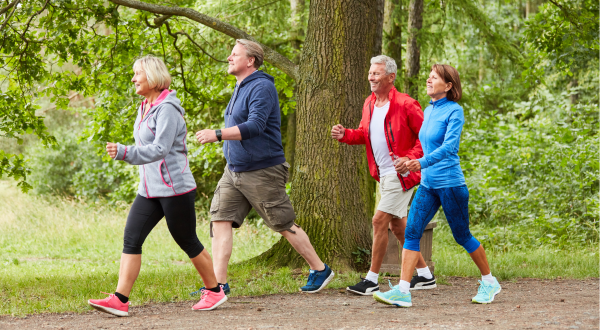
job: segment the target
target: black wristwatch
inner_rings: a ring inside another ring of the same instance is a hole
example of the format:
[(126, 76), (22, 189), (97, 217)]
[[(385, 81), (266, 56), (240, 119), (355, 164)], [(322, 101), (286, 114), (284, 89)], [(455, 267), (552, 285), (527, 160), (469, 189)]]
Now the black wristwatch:
[(216, 129), (218, 130), (215, 130), (216, 136), (219, 142), (222, 141), (222, 134), (220, 129)]

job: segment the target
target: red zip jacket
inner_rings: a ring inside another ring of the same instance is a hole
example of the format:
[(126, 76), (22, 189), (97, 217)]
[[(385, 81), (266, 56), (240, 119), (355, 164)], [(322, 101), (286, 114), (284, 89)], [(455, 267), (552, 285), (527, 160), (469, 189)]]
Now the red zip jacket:
[[(393, 87), (389, 93), (389, 98), (390, 106), (384, 121), (385, 133), (389, 151), (400, 157), (407, 157), (411, 159), (418, 159), (423, 157), (423, 151), (418, 136), (424, 117), (420, 104), (415, 100), (411, 98), (408, 94), (400, 93)], [(376, 96), (373, 92), (366, 100), (364, 104), (362, 118), (358, 129), (346, 129), (344, 137), (338, 141), (351, 145), (366, 144), (367, 156), (370, 172), (370, 174), (379, 182), (379, 170), (375, 160), (370, 141), (370, 123), (376, 100)], [(421, 172), (411, 172), (407, 177), (403, 177), (399, 174), (397, 174), (405, 192), (420, 183), (421, 176)]]

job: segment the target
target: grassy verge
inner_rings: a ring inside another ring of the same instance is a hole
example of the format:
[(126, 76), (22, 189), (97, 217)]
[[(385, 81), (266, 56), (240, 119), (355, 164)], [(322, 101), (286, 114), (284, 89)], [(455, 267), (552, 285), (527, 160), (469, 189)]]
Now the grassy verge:
[[(599, 259), (598, 246), (571, 246), (561, 249), (552, 246), (544, 245), (527, 249), (514, 249), (507, 251), (497, 251), (484, 245), (492, 273), (500, 280), (519, 278), (540, 278), (551, 279), (560, 277), (565, 278), (581, 279), (599, 276)], [(434, 231), (433, 259), (436, 263), (436, 273), (445, 276), (463, 276), (476, 277), (480, 276), (479, 270), (473, 262), (467, 252), (455, 242), (448, 225), (440, 224)]]
[[(72, 311), (81, 312), (89, 310), (87, 299), (104, 297), (99, 291), (114, 292), (118, 278), (119, 261), (122, 247), (122, 237), (128, 209), (102, 204), (92, 204), (55, 198), (46, 199), (20, 193), (11, 182), (0, 181), (0, 314), (24, 315), (28, 313)], [(189, 293), (203, 285), (184, 252), (180, 250), (169, 234), (166, 224), (162, 221), (151, 233), (145, 243), (142, 270), (131, 295), (133, 305), (155, 302), (190, 300)], [(280, 236), (259, 223), (246, 225), (235, 231), (230, 280), (234, 295), (257, 295), (281, 292), (297, 292), (308, 276), (308, 269), (294, 270), (287, 268), (273, 269), (262, 266), (239, 262), (258, 255), (274, 244)], [(208, 236), (208, 221), (200, 218), (196, 229), (200, 239), (210, 252), (211, 242)], [(333, 287), (345, 287), (357, 277), (356, 273), (350, 273), (336, 277)]]
[[(0, 314), (22, 315), (30, 313), (71, 311), (82, 312), (89, 310), (86, 299), (103, 297), (100, 291), (113, 292), (117, 282), (123, 231), (128, 209), (101, 204), (92, 204), (55, 198), (45, 199), (20, 193), (11, 182), (0, 181)], [(142, 269), (131, 296), (133, 305), (161, 302), (192, 300), (188, 293), (203, 285), (186, 256), (171, 238), (165, 223), (161, 222), (152, 232), (145, 243)], [(278, 235), (259, 223), (246, 225), (235, 231), (232, 260), (235, 264), (230, 267), (230, 281), (233, 296), (296, 292), (306, 279), (309, 269), (273, 268), (241, 262), (261, 253), (278, 240)], [(520, 277), (552, 278), (557, 276), (575, 278), (598, 277), (598, 248), (563, 250), (541, 247), (533, 250), (502, 253), (490, 251), (489, 258), (494, 274), (501, 279)], [(437, 274), (443, 284), (445, 276), (479, 276), (477, 270), (464, 250), (453, 241), (449, 230), (442, 225), (435, 233), (434, 258)], [(337, 275), (329, 288), (342, 288), (356, 283), (359, 273), (348, 272)], [(207, 220), (199, 219), (197, 230), (200, 239), (210, 251)]]

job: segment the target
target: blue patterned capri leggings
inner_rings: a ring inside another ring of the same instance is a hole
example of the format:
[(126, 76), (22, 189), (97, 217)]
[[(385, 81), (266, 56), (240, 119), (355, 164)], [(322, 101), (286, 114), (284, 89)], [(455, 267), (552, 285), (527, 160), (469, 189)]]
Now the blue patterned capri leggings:
[(468, 209), (469, 193), (466, 185), (455, 187), (432, 189), (420, 185), (410, 208), (405, 235), (405, 242), (403, 248), (413, 251), (420, 251), (420, 240), (427, 225), (435, 215), (441, 205), (442, 206), (455, 240), (459, 245), (463, 246), (468, 253), (474, 252), (480, 245), (479, 241), (472, 236), (469, 229), (469, 214)]

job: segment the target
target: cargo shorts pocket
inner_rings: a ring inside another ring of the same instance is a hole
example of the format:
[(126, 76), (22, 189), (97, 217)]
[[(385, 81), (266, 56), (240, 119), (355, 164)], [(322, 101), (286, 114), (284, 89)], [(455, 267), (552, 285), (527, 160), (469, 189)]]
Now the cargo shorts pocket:
[(210, 209), (210, 213), (213, 215), (218, 212), (219, 208), (220, 200), (220, 186), (218, 186), (215, 191), (214, 194), (211, 204)]
[(287, 230), (293, 226), (296, 216), (292, 205), (287, 194), (281, 199), (276, 201), (270, 202), (262, 202), (262, 206), (268, 219), (264, 219), (266, 224), (272, 229), (278, 232)]
[(282, 164), (285, 170), (285, 182), (286, 184), (289, 180), (289, 172), (290, 164), (286, 162), (285, 162)]

